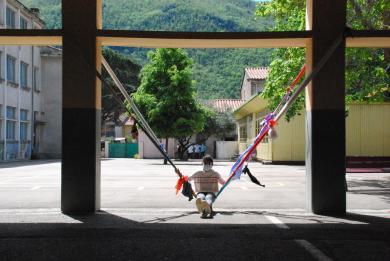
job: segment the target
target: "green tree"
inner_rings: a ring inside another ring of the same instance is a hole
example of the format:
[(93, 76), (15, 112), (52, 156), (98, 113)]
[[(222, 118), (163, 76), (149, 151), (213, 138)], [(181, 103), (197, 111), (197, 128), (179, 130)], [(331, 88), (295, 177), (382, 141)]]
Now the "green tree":
[[(381, 101), (388, 100), (389, 80), (389, 74), (385, 72), (389, 65), (383, 49), (364, 49), (348, 48), (346, 55), (346, 101)], [(276, 49), (273, 54), (274, 59), (270, 67), (270, 73), (262, 96), (268, 99), (270, 110), (274, 109), (285, 92), (285, 89), (298, 73), (305, 60), (305, 53), (304, 49), (296, 48), (286, 48), (284, 49)], [(270, 2), (260, 2), (257, 7), (256, 15), (262, 17), (272, 17), (276, 24), (270, 29), (278, 31), (287, 30), (305, 30), (305, 1), (297, 0), (274, 0)], [(348, 2), (348, 24), (355, 29), (370, 29), (374, 28), (378, 29), (382, 29), (389, 26), (385, 19), (388, 19), (389, 1), (385, 0), (374, 1), (368, 0), (353, 0)], [(304, 96), (303, 93), (287, 113), (286, 117), (288, 120), (299, 112), (304, 106)], [(365, 15), (360, 16), (359, 12)], [(359, 11), (355, 11), (357, 6)]]
[(195, 99), (195, 91), (192, 78), (192, 61), (182, 49), (161, 48), (148, 52), (149, 63), (144, 66), (141, 72), (141, 83), (137, 91), (134, 95), (134, 99), (150, 125), (159, 137), (166, 139), (166, 148), (168, 151), (168, 138), (172, 137), (177, 139), (179, 143), (179, 151), (183, 151), (186, 141), (194, 134), (200, 132), (204, 128), (205, 120), (205, 112), (203, 108)]
[(197, 139), (197, 143), (204, 143), (207, 139), (213, 135), (223, 140), (235, 129), (236, 125), (231, 110), (221, 112), (213, 108), (207, 108), (206, 118), (206, 122), (203, 131), (198, 134)]
[[(138, 76), (140, 72), (141, 67), (133, 62), (127, 57), (108, 48), (103, 48), (103, 55), (112, 68), (119, 79), (123, 84), (127, 91), (127, 92), (131, 93), (136, 91), (136, 88), (139, 84), (139, 80)], [(109, 121), (118, 122), (119, 116), (126, 111), (117, 103), (110, 92), (102, 85), (102, 121)], [(111, 78), (105, 70), (103, 70), (103, 76), (105, 80), (112, 88), (112, 89), (117, 90), (118, 97), (122, 97), (122, 95), (117, 88)]]

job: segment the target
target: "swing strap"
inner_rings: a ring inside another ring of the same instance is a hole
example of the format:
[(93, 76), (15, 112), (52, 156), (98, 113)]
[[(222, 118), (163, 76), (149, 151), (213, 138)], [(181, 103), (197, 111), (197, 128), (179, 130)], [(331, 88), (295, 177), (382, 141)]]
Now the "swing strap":
[[(275, 126), (277, 122), (287, 111), (305, 88), (312, 80), (321, 70), (335, 51), (339, 46), (344, 41), (347, 34), (348, 34), (348, 30), (346, 30), (335, 40), (318, 63), (314, 67), (312, 72), (308, 75), (298, 87), (294, 93), (288, 98), (282, 100), (283, 105), (279, 104), (275, 110), (271, 113), (266, 116), (264, 123), (259, 133), (256, 137), (252, 145), (247, 148), (241, 155), (234, 166), (229, 177), (226, 182), (221, 188), (216, 195), (216, 199), (220, 195), (230, 182), (236, 175), (240, 171), (242, 171), (242, 166), (249, 158), (258, 145), (264, 138), (267, 134), (269, 130)], [(302, 69), (299, 75), (303, 74)], [(293, 90), (288, 90), (289, 92)]]
[[(153, 144), (170, 164), (174, 169), (180, 179), (182, 176), (175, 164), (172, 161), (165, 150), (163, 150), (159, 143), (158, 139), (155, 134), (146, 121), (136, 105), (130, 96), (125, 89), (123, 85), (119, 80), (114, 72), (103, 56), (102, 59), (102, 64), (113, 80), (116, 86), (120, 91), (125, 99), (130, 105), (134, 113), (134, 118), (136, 122), (146, 134)], [(104, 84), (115, 98), (115, 99), (128, 113), (132, 114), (128, 108), (124, 105), (122, 101), (117, 94), (105, 80), (102, 76), (100, 72), (96, 71), (97, 76)]]
[(265, 187), (265, 185), (261, 184), (257, 179), (250, 171), (248, 167), (248, 165), (246, 165), (243, 170), (243, 173), (247, 174), (252, 182), (260, 186)]

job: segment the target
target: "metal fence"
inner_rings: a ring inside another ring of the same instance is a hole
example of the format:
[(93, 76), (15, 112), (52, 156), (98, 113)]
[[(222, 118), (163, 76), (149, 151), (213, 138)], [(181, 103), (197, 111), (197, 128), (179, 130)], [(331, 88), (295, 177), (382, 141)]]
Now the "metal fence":
[(109, 146), (109, 157), (112, 158), (133, 158), (135, 154), (138, 154), (138, 144), (136, 143), (110, 143)]

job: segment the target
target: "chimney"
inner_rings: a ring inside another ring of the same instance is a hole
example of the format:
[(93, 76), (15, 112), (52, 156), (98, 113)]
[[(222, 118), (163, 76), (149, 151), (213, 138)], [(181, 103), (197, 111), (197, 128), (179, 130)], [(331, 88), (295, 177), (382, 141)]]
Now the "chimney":
[(37, 16), (38, 17), (39, 17), (40, 11), (40, 9), (38, 8), (30, 8), (31, 13)]

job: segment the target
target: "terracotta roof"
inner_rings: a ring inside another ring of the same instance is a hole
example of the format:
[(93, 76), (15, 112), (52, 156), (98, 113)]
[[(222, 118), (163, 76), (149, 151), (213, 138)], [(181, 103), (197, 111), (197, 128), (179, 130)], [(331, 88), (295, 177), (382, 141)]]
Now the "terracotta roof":
[(267, 78), (269, 69), (266, 67), (259, 67), (257, 68), (245, 68), (245, 73), (247, 74), (248, 78), (248, 80), (255, 79), (265, 79)]
[(232, 110), (233, 111), (241, 106), (245, 102), (244, 100), (236, 99), (215, 99), (213, 100), (208, 100), (204, 102), (206, 106), (209, 106), (215, 108), (217, 111), (224, 112), (228, 110)]

